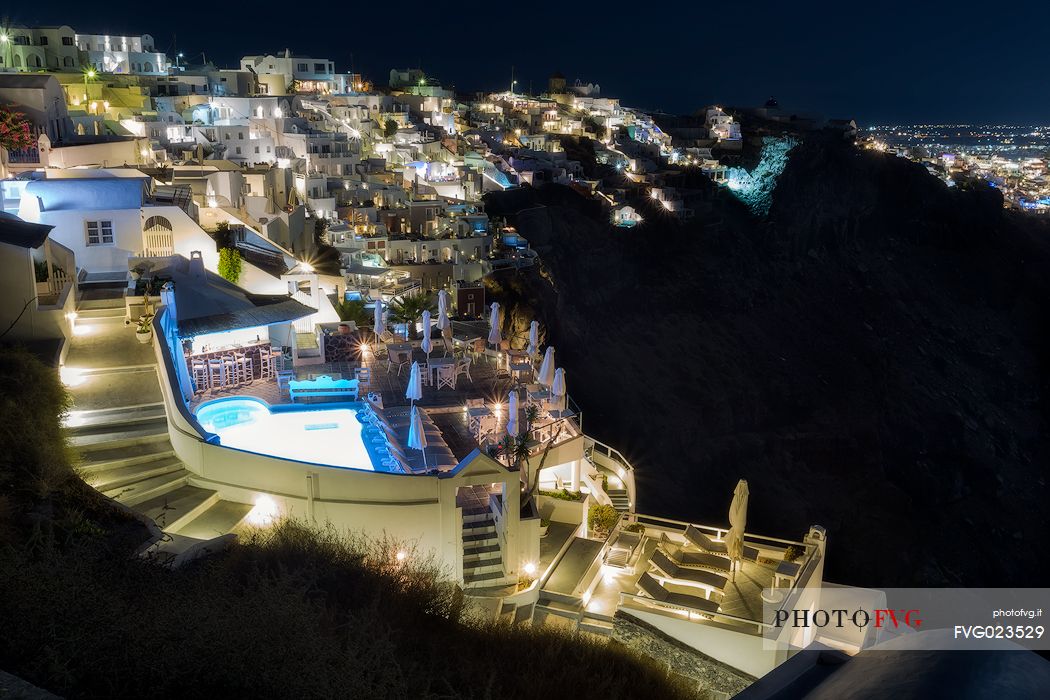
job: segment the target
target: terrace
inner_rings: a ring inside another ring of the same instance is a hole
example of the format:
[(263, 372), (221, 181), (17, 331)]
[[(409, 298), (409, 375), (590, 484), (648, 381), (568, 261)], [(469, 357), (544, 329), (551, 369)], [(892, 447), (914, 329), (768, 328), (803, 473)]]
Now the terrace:
[[(462, 459), (477, 447), (498, 443), (506, 433), (508, 393), (519, 391), (520, 424), (524, 425), (525, 406), (535, 404), (539, 408), (530, 443), (531, 451), (538, 454), (550, 441), (560, 444), (580, 435), (580, 413), (576, 410), (557, 410), (547, 402), (545, 389), (530, 382), (534, 363), (521, 355), (482, 349), (479, 342), (484, 324), (454, 323), (453, 343), (446, 351), (438, 331), (434, 331), (434, 347), (429, 357), (431, 378), (423, 383), (423, 396), (414, 403), (426, 409), (429, 416), (440, 429), (445, 442), (457, 459)], [(359, 379), (359, 399), (364, 400), (366, 394), (378, 395), (384, 408), (404, 407), (410, 403), (406, 396), (412, 362), (427, 367), (428, 359), (418, 340), (377, 343), (370, 331), (360, 330), (347, 335), (322, 333), (329, 361), (295, 366), (286, 361), (274, 377), (262, 378), (258, 367), (251, 381), (196, 391), (187, 403), (191, 411), (212, 400), (227, 397), (256, 397), (273, 406), (309, 403), (338, 403), (345, 400), (338, 397), (291, 396), (288, 382), (328, 377), (334, 380)], [(469, 372), (455, 377), (451, 385), (438, 386), (436, 374), (439, 365), (452, 366), (470, 360)]]
[[(774, 622), (775, 606), (784, 602), (812, 579), (822, 559), (820, 548), (810, 541), (799, 542), (746, 534), (744, 544), (756, 550), (754, 560), (738, 562), (735, 574), (698, 567), (685, 567), (670, 576), (652, 562), (658, 551), (676, 558), (683, 552), (701, 552), (686, 538), (687, 523), (650, 516), (623, 516), (607, 537), (573, 537), (542, 576), (541, 604), (547, 614), (571, 619), (581, 630), (608, 631), (617, 611), (653, 615), (753, 636), (761, 636)], [(684, 596), (671, 602), (656, 600), (638, 585), (646, 573), (671, 594)], [(692, 525), (716, 543), (723, 543), (728, 527)], [(696, 572), (725, 577), (725, 585), (701, 585), (689, 580)], [(785, 553), (793, 546), (803, 552), (794, 562), (786, 562)], [(712, 601), (718, 607), (690, 606), (688, 600)], [(625, 528), (632, 519), (632, 533)]]

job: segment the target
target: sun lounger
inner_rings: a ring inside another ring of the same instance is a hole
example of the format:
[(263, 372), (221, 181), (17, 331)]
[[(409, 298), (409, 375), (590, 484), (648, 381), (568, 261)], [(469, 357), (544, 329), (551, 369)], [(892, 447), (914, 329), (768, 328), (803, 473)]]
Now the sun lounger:
[(683, 609), (704, 613), (716, 613), (719, 608), (719, 604), (703, 597), (673, 592), (669, 591), (648, 573), (643, 573), (638, 580), (637, 585), (647, 596), (653, 599), (656, 604), (668, 607)]
[(708, 569), (718, 572), (731, 572), (731, 562), (728, 557), (704, 552), (684, 551), (679, 544), (671, 541), (666, 534), (661, 534), (661, 542), (665, 553), (673, 560), (676, 565), (683, 567), (692, 567)]
[[(687, 541), (703, 551), (714, 554), (727, 555), (727, 547), (725, 542), (717, 542), (711, 539), (703, 532), (694, 526), (689, 524), (684, 534)], [(743, 559), (752, 562), (757, 561), (759, 551), (755, 548), (744, 545)]]
[(686, 569), (678, 566), (661, 550), (657, 549), (653, 552), (650, 562), (661, 575), (676, 582), (684, 582), (702, 587), (708, 592), (708, 597), (714, 593), (721, 594), (728, 581), (726, 577), (713, 572), (699, 569)]

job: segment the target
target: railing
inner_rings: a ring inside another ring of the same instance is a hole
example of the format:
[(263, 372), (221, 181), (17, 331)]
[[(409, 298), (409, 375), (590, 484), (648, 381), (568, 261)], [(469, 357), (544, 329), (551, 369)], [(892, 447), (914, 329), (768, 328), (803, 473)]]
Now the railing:
[(584, 434), (584, 453), (588, 460), (596, 467), (603, 467), (612, 471), (621, 479), (627, 492), (630, 511), (634, 512), (636, 501), (636, 490), (634, 468), (618, 450)]

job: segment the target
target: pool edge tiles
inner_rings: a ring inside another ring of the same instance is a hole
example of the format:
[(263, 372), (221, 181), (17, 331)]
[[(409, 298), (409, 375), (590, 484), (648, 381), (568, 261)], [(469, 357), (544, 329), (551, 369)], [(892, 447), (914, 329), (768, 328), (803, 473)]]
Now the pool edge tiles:
[(273, 406), (258, 397), (234, 396), (213, 399), (198, 406), (193, 413), (203, 429), (218, 436), (220, 446), (281, 459), (333, 468), (377, 472), (393, 472), (378, 449), (385, 447), (385, 437), (357, 416), (364, 406), (362, 402)]

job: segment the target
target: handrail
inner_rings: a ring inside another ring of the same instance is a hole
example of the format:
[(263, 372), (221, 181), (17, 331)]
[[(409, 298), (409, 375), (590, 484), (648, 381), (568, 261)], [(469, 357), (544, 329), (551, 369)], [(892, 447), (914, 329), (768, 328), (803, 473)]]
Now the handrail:
[(624, 600), (636, 600), (645, 603), (645, 607), (659, 613), (666, 613), (668, 607), (686, 611), (694, 612), (702, 618), (695, 622), (702, 622), (709, 616), (715, 622), (719, 622), (718, 618), (728, 620), (730, 624), (744, 624), (757, 627), (761, 630), (775, 628), (775, 625), (763, 621), (750, 619), (730, 614), (719, 612), (711, 612), (696, 610), (683, 606), (668, 606), (652, 598), (622, 591), (619, 593), (620, 599), (618, 606), (623, 604)]
[(590, 453), (587, 457), (589, 461), (597, 467), (592, 456), (595, 451), (619, 464), (622, 469), (622, 473), (618, 475), (622, 480), (627, 491), (631, 509), (633, 513), (636, 500), (635, 469), (627, 459), (615, 448), (584, 434), (585, 444), (584, 442), (585, 454), (587, 456), (587, 449), (590, 448)]
[[(704, 525), (644, 514), (640, 514), (635, 517), (639, 522), (652, 524), (657, 527), (659, 522), (675, 525), (673, 529), (684, 531), (686, 527), (691, 526), (704, 530), (716, 533), (717, 537), (721, 537), (730, 529)], [(813, 546), (803, 542), (744, 532), (744, 537), (753, 542), (757, 541), (774, 542), (779, 544), (796, 545), (808, 547)]]

